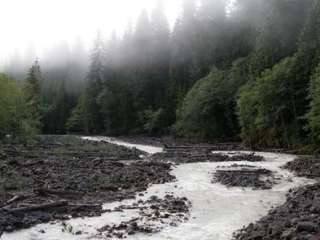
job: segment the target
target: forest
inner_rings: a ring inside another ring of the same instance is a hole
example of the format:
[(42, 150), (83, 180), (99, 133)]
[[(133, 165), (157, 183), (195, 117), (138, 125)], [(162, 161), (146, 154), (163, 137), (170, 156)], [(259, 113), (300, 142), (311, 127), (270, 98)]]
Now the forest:
[[(88, 58), (80, 45), (63, 57), (64, 61), (54, 62), (31, 59), (35, 62), (26, 70), (13, 59), (10, 66), (6, 66), (0, 76), (0, 138), (11, 136), (18, 139), (27, 139), (35, 134), (64, 134), (68, 133), (112, 136), (127, 135), (142, 135), (159, 136), (166, 135), (207, 140), (241, 140), (248, 146), (293, 148), (299, 146), (320, 144), (320, 0), (236, 0), (231, 3), (225, 0), (201, 0), (199, 5), (195, 0), (184, 0), (180, 17), (171, 30), (161, 3), (150, 14), (146, 11), (142, 11), (135, 24), (129, 24), (124, 34), (120, 36), (114, 32), (107, 40), (98, 32), (91, 54)], [(59, 52), (67, 54), (61, 47)]]

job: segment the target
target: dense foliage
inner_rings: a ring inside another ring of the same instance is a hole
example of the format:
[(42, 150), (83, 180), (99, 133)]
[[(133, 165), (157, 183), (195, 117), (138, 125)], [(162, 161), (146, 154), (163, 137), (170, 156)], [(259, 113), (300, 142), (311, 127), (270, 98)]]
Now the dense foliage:
[(23, 86), (14, 80), (3, 74), (0, 74), (0, 135), (0, 139), (9, 136), (16, 138), (27, 138), (36, 132), (39, 124), (38, 120), (34, 118), (33, 113), (33, 103), (28, 99), (28, 95), (23, 93)]
[(311, 133), (311, 140), (316, 143), (320, 143), (320, 63), (315, 72), (312, 76), (309, 90), (310, 94), (310, 101), (311, 99), (310, 106), (310, 110), (307, 116), (308, 120), (308, 126)]
[(178, 133), (183, 136), (202, 138), (231, 138), (235, 136), (239, 130), (235, 113), (235, 101), (238, 90), (246, 81), (242, 72), (240, 72), (246, 63), (246, 59), (240, 59), (234, 63), (230, 72), (226, 72), (213, 68), (208, 76), (198, 81), (189, 92), (185, 98), (181, 107), (179, 108), (177, 113), (178, 119), (176, 126)]
[(242, 130), (242, 136), (244, 140), (251, 144), (285, 146), (290, 146), (297, 138), (297, 117), (295, 110), (295, 102), (292, 89), (292, 79), (295, 76), (291, 73), (295, 63), (295, 58), (286, 58), (272, 68), (265, 71), (259, 78), (242, 88), (238, 102), (239, 117)]
[[(72, 132), (115, 135), (126, 134), (177, 134), (181, 136), (214, 139), (236, 138), (241, 136), (244, 142), (251, 145), (289, 147), (307, 143), (320, 141), (319, 73), (320, 51), (320, 2), (316, 0), (235, 0), (231, 7), (228, 0), (198, 0), (184, 0), (181, 14), (171, 31), (162, 6), (160, 3), (150, 15), (144, 10), (133, 27), (130, 23), (122, 38), (113, 33), (106, 41), (99, 33), (96, 39), (89, 64), (84, 63), (85, 55), (80, 45), (72, 53), (75, 57), (59, 64), (44, 62), (42, 69), (46, 69), (40, 78), (41, 90), (35, 88), (30, 96), (29, 88), (24, 89), (30, 106), (36, 112), (35, 119), (41, 119), (43, 133), (61, 133)], [(27, 84), (33, 78), (31, 70), (27, 79)], [(68, 52), (65, 46), (60, 53)]]

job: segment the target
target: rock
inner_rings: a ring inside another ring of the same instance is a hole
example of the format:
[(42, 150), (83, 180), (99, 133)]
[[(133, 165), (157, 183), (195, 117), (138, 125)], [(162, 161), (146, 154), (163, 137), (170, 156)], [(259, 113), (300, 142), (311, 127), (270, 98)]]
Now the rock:
[[(156, 196), (152, 196), (146, 201), (139, 200), (138, 203), (133, 203), (132, 206), (121, 206), (117, 209), (139, 209), (139, 217), (132, 219), (128, 221), (122, 222), (118, 225), (107, 225), (97, 230), (100, 232), (104, 233), (111, 238), (120, 236), (125, 238), (129, 235), (132, 235), (138, 233), (155, 233), (161, 231), (164, 227), (168, 225), (173, 226), (178, 226), (178, 224), (189, 219), (189, 215), (190, 202), (185, 198), (178, 198), (171, 195), (167, 195), (161, 199)], [(164, 215), (167, 220), (163, 221)]]
[(317, 231), (318, 227), (317, 225), (311, 222), (300, 222), (299, 224), (298, 222), (297, 228), (297, 232), (302, 232), (304, 231), (310, 233)]
[[(19, 200), (18, 204), (25, 205), (39, 205), (66, 199), (71, 204), (56, 209), (36, 211), (17, 215), (10, 214), (0, 210), (0, 230), (11, 231), (27, 228), (36, 224), (48, 222), (54, 220), (65, 220), (74, 217), (90, 217), (102, 215), (103, 211), (101, 207), (102, 203), (134, 198), (136, 193), (145, 191), (150, 185), (174, 181), (175, 177), (170, 174), (172, 164), (157, 161), (153, 162), (143, 161), (139, 157), (143, 152), (107, 143), (84, 141), (76, 137), (68, 136), (37, 136), (35, 140), (25, 145), (0, 143), (0, 155), (5, 157), (0, 162), (0, 174), (6, 192), (0, 191), (0, 201), (5, 201), (18, 194), (33, 196), (27, 199)], [(39, 194), (38, 189), (45, 189), (52, 190), (50, 194)], [(95, 208), (79, 207), (92, 205), (92, 203), (98, 204)], [(130, 164), (123, 164), (120, 160), (130, 161)], [(14, 203), (7, 208), (15, 208)]]
[(295, 229), (294, 228), (290, 228), (286, 230), (282, 233), (281, 238), (281, 239), (285, 240), (289, 240), (293, 238), (291, 237), (293, 237), (295, 233)]
[[(317, 184), (306, 186), (290, 192), (287, 197), (287, 202), (280, 206), (270, 211), (268, 215), (262, 218), (254, 224), (250, 224), (249, 226), (245, 227), (237, 233), (235, 234), (234, 239), (239, 240), (251, 240), (256, 238), (258, 233), (263, 236), (263, 240), (272, 240), (276, 239), (289, 240), (313, 240), (312, 236), (320, 231), (320, 215), (312, 212), (314, 207), (317, 206), (317, 197), (320, 191), (320, 183)], [(312, 207), (310, 207), (310, 203), (312, 203)]]
[(242, 168), (239, 170), (217, 170), (214, 174), (212, 182), (214, 183), (218, 182), (229, 187), (250, 187), (256, 189), (271, 189), (275, 182), (274, 176), (270, 170), (259, 168)]

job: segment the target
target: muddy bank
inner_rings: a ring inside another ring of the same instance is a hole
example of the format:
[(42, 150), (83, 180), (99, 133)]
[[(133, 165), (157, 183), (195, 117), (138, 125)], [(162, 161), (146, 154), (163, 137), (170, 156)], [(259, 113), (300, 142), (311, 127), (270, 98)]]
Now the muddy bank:
[[(241, 240), (257, 239), (266, 240), (280, 239), (313, 240), (318, 240), (320, 237), (320, 184), (319, 182), (313, 185), (300, 188), (289, 192), (287, 196), (287, 201), (282, 205), (270, 211), (268, 215), (264, 217), (254, 224), (251, 224), (235, 234), (234, 239)], [(319, 179), (320, 175), (320, 166), (319, 168), (320, 159), (316, 157), (300, 157), (295, 160), (286, 164), (285, 168), (295, 172), (297, 175), (314, 179)]]
[(146, 190), (152, 184), (174, 181), (174, 177), (170, 175), (171, 165), (166, 163), (140, 161), (139, 157), (143, 152), (136, 150), (114, 145), (104, 142), (92, 142), (73, 137), (41, 136), (28, 145), (8, 144), (1, 144), (0, 179), (1, 184), (0, 195), (0, 234), (4, 231), (13, 231), (18, 229), (27, 228), (39, 223), (48, 222), (54, 220), (65, 220), (71, 217), (97, 216), (103, 213), (101, 204), (106, 202), (117, 201), (134, 197), (136, 193)]

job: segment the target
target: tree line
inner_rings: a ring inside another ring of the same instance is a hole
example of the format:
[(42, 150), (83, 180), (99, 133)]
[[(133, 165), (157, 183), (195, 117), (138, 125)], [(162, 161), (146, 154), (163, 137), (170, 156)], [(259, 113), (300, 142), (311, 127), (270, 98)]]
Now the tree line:
[[(39, 84), (40, 87), (20, 87), (20, 84), (2, 74), (0, 83), (15, 92), (23, 92), (30, 108), (34, 109), (33, 118), (25, 116), (24, 119), (36, 120), (39, 124), (30, 124), (34, 128), (46, 133), (76, 133), (113, 135), (144, 134), (156, 135), (169, 134), (185, 137), (208, 139), (241, 139), (247, 144), (253, 146), (291, 147), (304, 144), (319, 143), (320, 137), (320, 2), (316, 0), (237, 0), (231, 5), (227, 0), (201, 0), (199, 6), (195, 0), (184, 0), (181, 14), (171, 32), (163, 7), (160, 3), (149, 15), (145, 10), (141, 13), (135, 25), (130, 24), (121, 38), (114, 32), (109, 39), (105, 40), (98, 33), (91, 55), (89, 68), (84, 81), (76, 91), (68, 91), (68, 76), (84, 69), (84, 65), (75, 64), (57, 74), (57, 70), (50, 78), (38, 74), (31, 76), (32, 68), (41, 70), (37, 63), (30, 69), (27, 81), (30, 85)], [(5, 125), (7, 120), (0, 120), (0, 126), (6, 126), (2, 134), (11, 133), (13, 128)], [(12, 120), (15, 116), (5, 113), (2, 107), (0, 115), (5, 115)], [(39, 80), (36, 83), (29, 80), (34, 78)]]

